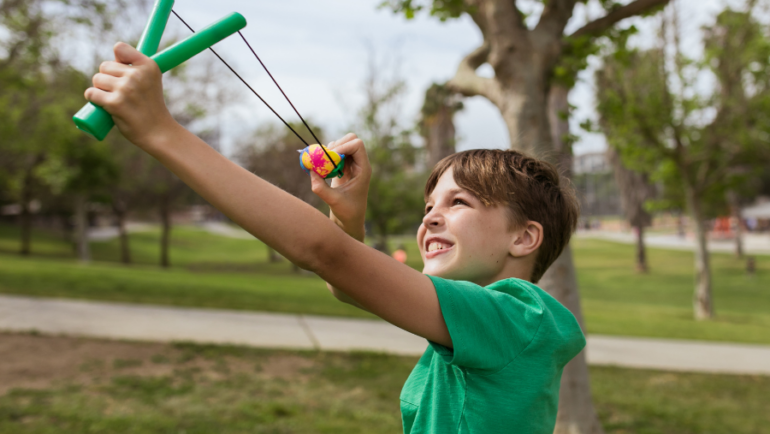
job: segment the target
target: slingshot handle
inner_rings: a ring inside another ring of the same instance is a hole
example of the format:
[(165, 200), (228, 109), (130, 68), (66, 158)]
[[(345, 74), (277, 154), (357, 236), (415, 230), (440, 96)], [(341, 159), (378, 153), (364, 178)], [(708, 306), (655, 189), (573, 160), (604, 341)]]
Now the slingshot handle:
[(157, 0), (152, 11), (146, 27), (141, 37), (136, 49), (146, 56), (151, 56), (157, 53), (164, 32), (174, 4), (174, 0)]
[[(174, 4), (174, 0), (157, 0), (154, 6), (145, 28), (136, 49), (146, 56), (151, 56), (156, 54)], [(78, 128), (92, 135), (100, 141), (105, 138), (114, 125), (114, 121), (109, 113), (101, 107), (89, 102), (72, 118)]]
[(159, 53), (151, 57), (158, 65), (162, 73), (164, 73), (180, 65), (198, 54), (246, 27), (247, 23), (244, 17), (238, 13), (232, 13), (219, 21), (203, 29)]
[[(215, 44), (244, 28), (247, 24), (245, 18), (237, 13), (233, 13), (219, 21), (170, 47), (160, 53), (150, 56), (158, 65), (162, 73), (174, 68)], [(90, 134), (101, 141), (105, 138), (114, 125), (112, 117), (102, 108), (89, 103), (74, 116), (73, 120), (78, 128)]]

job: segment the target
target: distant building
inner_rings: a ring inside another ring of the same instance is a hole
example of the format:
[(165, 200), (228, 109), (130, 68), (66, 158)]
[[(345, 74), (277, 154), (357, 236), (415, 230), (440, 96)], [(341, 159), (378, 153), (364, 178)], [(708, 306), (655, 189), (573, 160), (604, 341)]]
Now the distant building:
[(581, 217), (587, 217), (614, 216), (622, 214), (620, 195), (614, 176), (612, 166), (603, 151), (574, 156), (572, 180), (581, 204)]
[(573, 174), (577, 175), (588, 174), (597, 174), (612, 173), (612, 167), (604, 152), (595, 152), (574, 156), (573, 170)]

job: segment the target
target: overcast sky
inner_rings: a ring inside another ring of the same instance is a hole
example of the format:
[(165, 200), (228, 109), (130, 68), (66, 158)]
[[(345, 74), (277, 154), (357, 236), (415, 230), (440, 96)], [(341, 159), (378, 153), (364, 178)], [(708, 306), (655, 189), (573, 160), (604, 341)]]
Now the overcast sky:
[[(377, 8), (378, 0), (216, 0), (177, 0), (175, 10), (195, 28), (199, 29), (233, 11), (242, 13), (249, 23), (244, 34), (303, 115), (326, 128), (333, 135), (345, 133), (362, 101), (361, 82), (365, 78), (370, 46), (382, 57), (399, 57), (401, 72), (408, 82), (409, 92), (404, 104), (405, 119), (416, 119), (425, 89), (433, 82), (442, 82), (450, 79), (462, 57), (480, 44), (481, 36), (474, 24), (467, 18), (444, 23), (423, 15), (411, 21)], [(505, 127), (496, 108), (484, 99), (479, 97), (466, 100), (466, 109), (456, 117), (461, 149), (481, 147), (506, 148), (509, 144)], [(230, 38), (216, 47), (286, 119), (295, 119), (292, 111), (240, 39)], [(581, 119), (594, 116), (591, 82), (592, 71), (582, 72), (580, 82), (571, 94), (571, 103), (576, 106), (573, 131), (583, 137), (575, 146), (576, 154), (604, 149), (602, 136), (581, 133), (577, 125)], [(225, 153), (231, 137), (240, 129), (276, 120), (256, 97), (245, 95), (241, 107), (222, 117), (225, 135)], [(691, 50), (697, 50), (699, 29), (724, 5), (724, 0), (679, 0), (681, 8), (686, 42)], [(654, 26), (637, 19), (643, 31), (635, 42), (643, 45), (652, 41)], [(599, 12), (579, 10), (569, 27), (578, 28), (585, 15)], [(172, 17), (168, 30), (184, 34), (181, 25)]]

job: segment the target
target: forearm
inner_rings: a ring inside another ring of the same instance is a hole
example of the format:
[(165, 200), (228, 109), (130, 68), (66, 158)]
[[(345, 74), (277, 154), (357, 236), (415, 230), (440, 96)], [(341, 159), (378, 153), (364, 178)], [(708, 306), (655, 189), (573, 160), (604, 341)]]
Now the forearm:
[(451, 340), (441, 313), (435, 290), (429, 278), (348, 236), (328, 218), (309, 205), (265, 181), (228, 160), (191, 133), (176, 125), (161, 129), (146, 143), (136, 143), (157, 159), (204, 198), (242, 227), (295, 263), (316, 273), (323, 279), (341, 290), (363, 308), (401, 328), (447, 346), (451, 346)]
[[(356, 219), (361, 221), (352, 221), (344, 222), (333, 214), (330, 210), (330, 219), (339, 227), (353, 238), (363, 243), (365, 239), (365, 235), (364, 218)], [(366, 310), (363, 306), (339, 289), (327, 282), (327, 287), (337, 300), (354, 306), (362, 310)]]
[(306, 268), (312, 268), (311, 264), (318, 259), (320, 247), (335, 237), (341, 235), (340, 229), (314, 208), (246, 170), (221, 155), (196, 136), (177, 124), (164, 129), (164, 134), (154, 136), (152, 142), (140, 145), (210, 203), (243, 228), (293, 262)]

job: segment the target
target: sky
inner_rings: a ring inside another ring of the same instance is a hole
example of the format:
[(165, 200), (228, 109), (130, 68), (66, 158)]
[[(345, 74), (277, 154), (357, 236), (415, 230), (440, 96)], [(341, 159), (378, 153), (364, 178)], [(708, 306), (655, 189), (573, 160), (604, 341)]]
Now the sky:
[[(481, 43), (481, 34), (468, 17), (444, 23), (423, 14), (410, 21), (387, 10), (378, 10), (379, 0), (216, 0), (177, 0), (175, 10), (194, 28), (199, 29), (232, 12), (240, 12), (249, 22), (244, 34), (304, 117), (326, 128), (332, 137), (344, 135), (363, 101), (362, 85), (372, 53), (379, 59), (396, 59), (399, 72), (409, 84), (402, 111), (405, 122), (415, 122), (421, 106), (425, 89), (433, 82), (443, 82), (452, 77), (460, 60)], [(482, 97), (465, 99), (465, 110), (456, 116), (460, 150), (475, 148), (505, 148), (509, 146), (506, 128), (496, 108)], [(215, 47), (277, 111), (288, 120), (297, 120), (296, 116), (247, 48), (239, 38), (230, 38)], [(592, 67), (581, 73), (579, 82), (570, 94), (570, 101), (576, 108), (572, 121), (572, 131), (582, 137), (575, 146), (576, 154), (603, 150), (606, 145), (602, 135), (583, 133), (578, 126), (581, 120), (595, 118), (592, 82), (593, 70), (599, 62), (594, 59)], [(248, 94), (220, 117), (223, 135), (223, 152), (232, 151), (232, 140), (246, 129), (277, 120), (255, 96)], [(697, 53), (699, 29), (724, 5), (726, 0), (678, 0), (684, 25), (684, 44), (687, 50)], [(655, 28), (652, 20), (632, 19), (642, 30), (633, 43), (644, 46), (653, 43)], [(578, 28), (587, 16), (598, 16), (600, 10), (578, 9), (567, 30)], [(184, 35), (187, 31), (172, 17), (167, 32)], [(491, 69), (486, 65), (479, 69), (480, 74), (491, 74)]]

